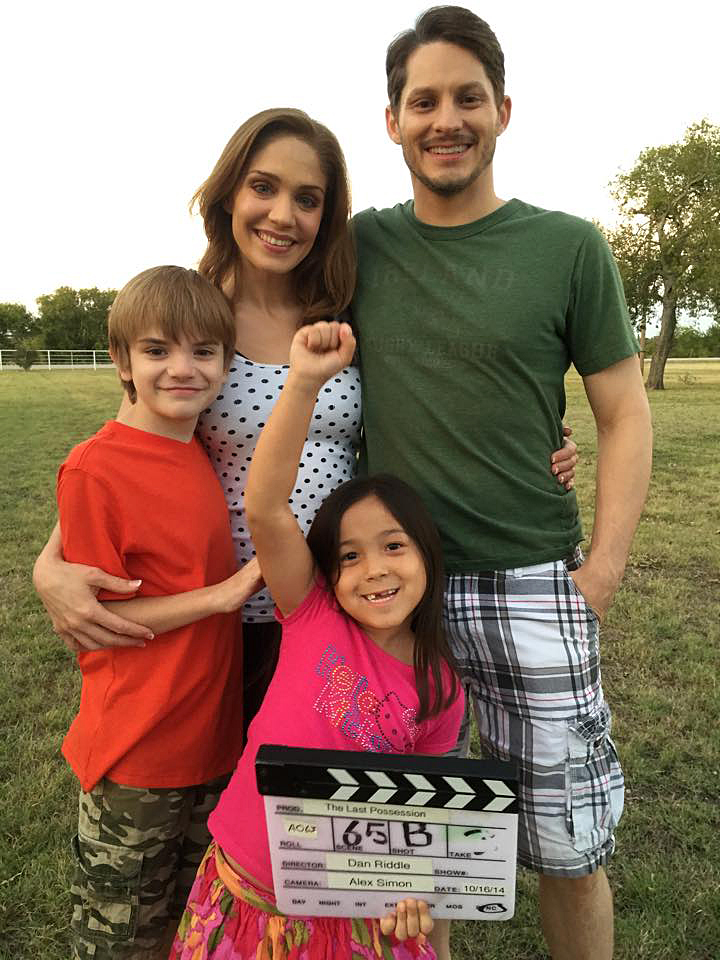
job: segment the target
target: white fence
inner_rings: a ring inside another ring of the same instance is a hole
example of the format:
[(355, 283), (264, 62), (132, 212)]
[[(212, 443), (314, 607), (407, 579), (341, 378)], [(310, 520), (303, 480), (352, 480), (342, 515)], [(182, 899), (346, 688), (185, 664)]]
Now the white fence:
[[(52, 370), (85, 369), (106, 369), (113, 366), (107, 350), (55, 350), (37, 349), (31, 369)], [(16, 350), (12, 349), (1, 349), (0, 354), (0, 371), (21, 369), (15, 361)], [(696, 358), (669, 358), (667, 363), (720, 362), (720, 357)], [(649, 366), (651, 358), (645, 357), (645, 367)]]
[[(107, 350), (53, 350), (35, 349), (36, 357), (30, 369), (58, 370), (79, 369), (99, 369), (111, 367), (112, 362)], [(11, 369), (16, 370), (20, 368), (15, 361), (16, 351), (12, 349), (2, 349), (0, 353), (0, 371)]]

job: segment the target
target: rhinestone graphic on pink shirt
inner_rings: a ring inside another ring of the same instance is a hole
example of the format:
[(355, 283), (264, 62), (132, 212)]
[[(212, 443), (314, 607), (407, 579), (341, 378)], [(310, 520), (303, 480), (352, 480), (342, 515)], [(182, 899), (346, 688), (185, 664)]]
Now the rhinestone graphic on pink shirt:
[(325, 650), (315, 669), (318, 675), (325, 678), (326, 682), (313, 707), (347, 737), (357, 742), (363, 750), (382, 753), (404, 753), (412, 751), (418, 732), (415, 709), (403, 703), (394, 691), (389, 691), (381, 697), (370, 690), (367, 678), (357, 672), (345, 662), (345, 658), (331, 643)]

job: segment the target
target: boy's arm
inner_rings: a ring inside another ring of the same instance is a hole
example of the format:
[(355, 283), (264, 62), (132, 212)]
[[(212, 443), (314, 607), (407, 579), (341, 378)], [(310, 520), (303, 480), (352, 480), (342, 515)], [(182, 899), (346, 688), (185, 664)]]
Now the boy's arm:
[(289, 503), (310, 421), (319, 390), (324, 382), (351, 362), (356, 342), (348, 324), (320, 322), (300, 328), (294, 337), (290, 354), (290, 373), (266, 425), (261, 432), (250, 467), (245, 495), (246, 516), (265, 581), (278, 608), (286, 617), (299, 606), (312, 587), (314, 567), (312, 556)]
[[(116, 577), (127, 578), (123, 555), (123, 522), (111, 493), (102, 482), (82, 469), (62, 467), (58, 482), (58, 498), (62, 535), (62, 545), (65, 555), (84, 564), (94, 563)], [(132, 618), (138, 618), (146, 628), (155, 633), (165, 632), (217, 613), (235, 610), (254, 592), (259, 581), (258, 565), (254, 563), (246, 565), (241, 571), (219, 584), (173, 595), (158, 597), (137, 597), (117, 602), (112, 596), (101, 602), (111, 612), (120, 609)]]
[(235, 611), (262, 586), (263, 581), (257, 559), (253, 558), (231, 577), (217, 584), (167, 596), (139, 597), (121, 601), (103, 601), (101, 606), (112, 612), (120, 610), (156, 634), (165, 633), (215, 614), (230, 613)]

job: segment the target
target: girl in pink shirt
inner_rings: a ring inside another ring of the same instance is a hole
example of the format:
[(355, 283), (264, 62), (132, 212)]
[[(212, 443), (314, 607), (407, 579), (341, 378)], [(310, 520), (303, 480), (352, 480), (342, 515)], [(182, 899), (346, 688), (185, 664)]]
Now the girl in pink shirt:
[(426, 903), (406, 899), (381, 920), (281, 916), (275, 907), (264, 807), (255, 782), (254, 760), (260, 743), (382, 752), (441, 754), (454, 748), (465, 703), (441, 625), (443, 578), (439, 536), (419, 497), (403, 482), (388, 475), (355, 479), (336, 489), (322, 504), (306, 540), (289, 503), (313, 410), (323, 384), (350, 364), (356, 344), (348, 324), (322, 322), (300, 328), (292, 341), (288, 379), (256, 446), (245, 494), (245, 507), (260, 565), (283, 627), (280, 660), (270, 688), (249, 732), (247, 747), (228, 787), (208, 823), (214, 839), (199, 870), (171, 952), (172, 960), (407, 960), (437, 956), (426, 936), (434, 927)]

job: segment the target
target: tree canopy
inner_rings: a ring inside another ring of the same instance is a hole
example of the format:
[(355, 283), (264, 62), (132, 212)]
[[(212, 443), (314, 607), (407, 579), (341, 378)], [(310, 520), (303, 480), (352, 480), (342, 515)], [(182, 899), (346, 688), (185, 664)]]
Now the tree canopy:
[[(714, 322), (706, 331), (702, 331), (695, 327), (685, 325), (678, 323), (672, 345), (670, 356), (676, 358), (687, 358), (720, 357), (720, 322)], [(646, 349), (647, 354), (652, 355), (655, 351), (657, 338), (647, 338)]]
[(617, 177), (612, 186), (621, 216), (619, 226), (605, 232), (619, 264), (632, 319), (641, 330), (657, 308), (661, 306), (661, 328), (656, 342), (648, 378), (648, 388), (662, 389), (665, 363), (671, 352), (679, 311), (720, 316), (720, 127), (704, 120), (689, 127), (682, 141), (674, 144), (649, 148), (642, 152), (633, 168)]
[(107, 349), (107, 314), (116, 294), (116, 290), (101, 290), (94, 288), (76, 290), (64, 286), (59, 288), (52, 294), (40, 296), (37, 301), (39, 306), (38, 325), (43, 337), (43, 347), (50, 349)]
[(0, 349), (12, 348), (28, 342), (36, 334), (37, 320), (23, 305), (14, 303), (0, 303)]

